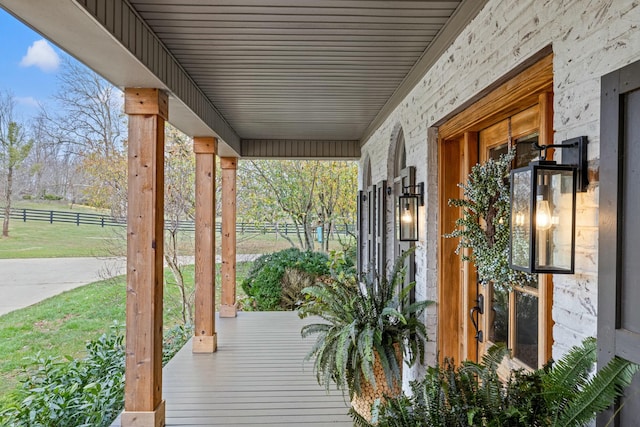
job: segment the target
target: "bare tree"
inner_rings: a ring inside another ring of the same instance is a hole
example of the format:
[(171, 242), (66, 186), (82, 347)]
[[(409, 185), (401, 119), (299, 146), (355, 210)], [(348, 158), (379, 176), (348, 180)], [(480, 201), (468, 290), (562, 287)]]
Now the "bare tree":
[(81, 158), (73, 153), (58, 136), (56, 129), (43, 113), (47, 110), (43, 108), (42, 113), (33, 119), (31, 129), (32, 137), (34, 144), (30, 154), (24, 164), (28, 179), (24, 185), (26, 193), (37, 198), (44, 198), (50, 195), (59, 196), (74, 203), (79, 196), (79, 192), (82, 187), (83, 175), (80, 166)]
[(59, 75), (59, 88), (54, 98), (62, 108), (61, 114), (53, 117), (58, 127), (58, 135), (82, 154), (91, 153), (99, 153), (107, 159), (123, 150), (124, 137), (126, 132), (126, 124), (123, 109), (123, 97), (122, 92), (98, 75), (81, 64), (67, 59), (63, 63), (62, 71)]
[(0, 163), (3, 171), (6, 175), (5, 194), (5, 206), (2, 235), (4, 237), (8, 237), (13, 185), (13, 179), (15, 170), (20, 167), (30, 152), (33, 142), (27, 138), (23, 125), (19, 124), (14, 118), (15, 101), (12, 95), (8, 93), (0, 94)]
[(49, 139), (57, 145), (63, 147), (69, 159), (79, 159), (81, 172), (84, 178), (84, 194), (89, 204), (98, 207), (109, 208), (115, 217), (124, 217), (126, 210), (126, 124), (123, 108), (123, 95), (121, 91), (81, 64), (65, 59), (59, 78), (59, 89), (54, 97), (59, 107), (54, 115), (43, 109), (42, 115), (47, 122), (46, 129)]
[(165, 129), (166, 140), (165, 155), (165, 203), (164, 207), (165, 217), (166, 240), (164, 257), (167, 265), (171, 271), (176, 286), (180, 294), (179, 304), (181, 312), (182, 322), (186, 324), (193, 323), (193, 313), (194, 289), (187, 286), (184, 275), (184, 263), (180, 256), (182, 239), (187, 235), (181, 227), (185, 220), (193, 220), (195, 215), (195, 157), (189, 140), (184, 134), (168, 124)]

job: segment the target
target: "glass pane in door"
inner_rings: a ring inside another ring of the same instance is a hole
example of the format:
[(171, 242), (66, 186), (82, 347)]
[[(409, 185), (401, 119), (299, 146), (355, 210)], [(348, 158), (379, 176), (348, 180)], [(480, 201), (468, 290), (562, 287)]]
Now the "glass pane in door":
[(516, 339), (514, 356), (534, 369), (538, 366), (538, 297), (518, 291), (515, 291), (516, 327)]
[(533, 160), (540, 156), (540, 151), (535, 148), (535, 146), (538, 142), (538, 133), (524, 137), (516, 139), (516, 153), (514, 161), (514, 168), (518, 168), (526, 166)]
[(492, 302), (489, 317), (489, 341), (496, 343), (503, 343), (507, 346), (509, 327), (508, 323), (509, 317), (509, 293), (502, 289), (496, 288), (491, 285), (493, 289), (492, 293)]

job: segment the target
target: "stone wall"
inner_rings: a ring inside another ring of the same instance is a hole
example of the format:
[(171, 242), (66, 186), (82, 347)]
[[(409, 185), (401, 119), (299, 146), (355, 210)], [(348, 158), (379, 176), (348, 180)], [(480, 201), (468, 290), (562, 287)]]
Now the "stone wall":
[[(554, 116), (555, 142), (582, 135), (589, 137), (588, 152), (591, 182), (588, 192), (579, 195), (577, 203), (576, 260), (576, 275), (554, 276), (553, 331), (554, 338), (553, 355), (555, 359), (585, 337), (596, 335), (597, 312), (598, 188), (600, 81), (602, 75), (640, 59), (640, 2), (633, 0), (491, 0), (427, 73), (403, 101), (363, 146), (363, 157), (371, 160), (372, 182), (391, 178), (389, 163), (398, 126), (402, 126), (407, 149), (407, 163), (417, 169), (417, 181), (426, 183), (426, 205), (421, 213), (420, 236), (417, 254), (417, 270), (418, 296), (435, 300), (437, 296), (438, 189), (437, 184), (437, 133), (430, 129), (443, 122), (464, 104), (478, 98), (478, 94), (547, 46), (551, 46), (554, 53)], [(430, 362), (435, 361), (437, 321), (435, 307), (427, 315), (426, 321), (433, 341), (429, 347)], [(419, 369), (408, 374), (408, 378), (419, 375)]]

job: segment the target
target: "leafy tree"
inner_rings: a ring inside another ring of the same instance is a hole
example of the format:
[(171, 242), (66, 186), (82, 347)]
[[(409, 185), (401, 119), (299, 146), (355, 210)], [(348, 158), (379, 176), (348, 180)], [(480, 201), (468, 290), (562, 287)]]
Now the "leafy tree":
[(0, 163), (2, 170), (6, 175), (5, 198), (5, 206), (2, 236), (9, 237), (9, 226), (14, 173), (16, 169), (20, 167), (29, 154), (33, 144), (32, 140), (28, 139), (26, 134), (22, 125), (13, 119), (15, 103), (12, 95), (5, 93), (0, 98)]
[[(336, 161), (326, 161), (321, 163), (318, 174), (317, 198), (316, 207), (320, 224), (323, 228), (324, 237), (322, 245), (325, 252), (329, 252), (329, 241), (328, 236), (333, 232), (335, 225), (343, 225), (346, 229), (356, 223), (356, 202), (355, 191), (357, 187), (357, 166), (356, 162)], [(355, 239), (355, 234), (351, 234), (351, 238)]]
[[(282, 228), (278, 227), (281, 236), (295, 246), (305, 250), (314, 250), (315, 229), (316, 225), (323, 225), (325, 238), (338, 223), (353, 224), (356, 216), (355, 196), (357, 172), (357, 165), (353, 162), (325, 161), (256, 160), (240, 163), (238, 175), (240, 188), (238, 203), (239, 209), (248, 220), (273, 222), (277, 225), (286, 222), (292, 222), (295, 227), (296, 242), (283, 232)], [(328, 238), (323, 240), (323, 249), (328, 252)]]
[[(314, 215), (314, 202), (319, 166), (319, 162), (309, 162), (285, 160), (278, 161), (264, 160), (241, 162), (239, 176), (243, 189), (242, 194), (246, 196), (239, 200), (240, 211), (249, 213), (252, 220), (280, 223), (287, 219), (295, 224), (298, 247), (307, 250), (314, 250), (314, 236), (312, 228), (312, 223)], [(279, 233), (294, 246), (293, 242), (287, 235)]]

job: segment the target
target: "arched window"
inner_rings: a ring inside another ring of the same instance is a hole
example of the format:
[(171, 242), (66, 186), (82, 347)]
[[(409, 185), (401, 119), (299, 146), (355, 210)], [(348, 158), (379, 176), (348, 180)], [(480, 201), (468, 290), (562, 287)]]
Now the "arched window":
[(407, 167), (407, 163), (406, 148), (403, 130), (400, 127), (399, 133), (396, 139), (395, 149), (394, 168), (394, 177), (400, 176), (403, 170)]

